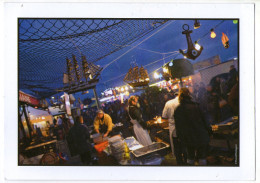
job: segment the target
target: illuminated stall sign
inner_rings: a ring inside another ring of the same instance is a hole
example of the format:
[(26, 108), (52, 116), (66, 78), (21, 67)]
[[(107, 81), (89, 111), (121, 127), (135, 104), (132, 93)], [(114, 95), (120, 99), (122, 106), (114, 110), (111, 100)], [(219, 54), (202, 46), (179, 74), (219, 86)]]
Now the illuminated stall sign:
[(30, 104), (30, 105), (39, 106), (40, 102), (38, 99), (31, 96), (20, 91), (19, 92), (19, 100), (20, 102), (24, 102)]

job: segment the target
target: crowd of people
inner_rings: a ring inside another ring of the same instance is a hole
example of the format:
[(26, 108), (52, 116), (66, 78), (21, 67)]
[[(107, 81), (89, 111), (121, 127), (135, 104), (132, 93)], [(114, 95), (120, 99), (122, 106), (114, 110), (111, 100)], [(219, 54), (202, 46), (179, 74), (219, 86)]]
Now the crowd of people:
[[(103, 104), (101, 109), (93, 108), (89, 108), (82, 112), (82, 120), (78, 119), (74, 119), (76, 124), (86, 125), (81, 129), (86, 130), (86, 126), (94, 126), (94, 133), (100, 133), (105, 137), (113, 134), (113, 128), (114, 124), (121, 122), (125, 128), (132, 126), (133, 131), (135, 136), (140, 143), (147, 146), (153, 142), (147, 130), (146, 121), (150, 120), (156, 116), (161, 116), (169, 120), (169, 133), (172, 152), (176, 158), (177, 164), (181, 165), (188, 164), (192, 165), (197, 157), (200, 165), (206, 165), (206, 154), (209, 142), (209, 138), (211, 131), (211, 125), (219, 122), (227, 118), (238, 114), (239, 95), (238, 94), (238, 75), (234, 66), (231, 66), (229, 74), (226, 79), (218, 76), (212, 79), (210, 84), (206, 86), (202, 83), (196, 83), (191, 86), (185, 86), (176, 91), (151, 87), (147, 88), (140, 96), (135, 95), (121, 103), (121, 101), (116, 101)], [(69, 121), (63, 118), (57, 120), (57, 125), (61, 125), (65, 130), (66, 134), (70, 134), (73, 130), (69, 130)], [(74, 131), (80, 130), (79, 127), (74, 127)], [(81, 159), (85, 161), (86, 158), (83, 154)], [(79, 134), (73, 139), (77, 139)], [(67, 121), (65, 124), (63, 121)]]

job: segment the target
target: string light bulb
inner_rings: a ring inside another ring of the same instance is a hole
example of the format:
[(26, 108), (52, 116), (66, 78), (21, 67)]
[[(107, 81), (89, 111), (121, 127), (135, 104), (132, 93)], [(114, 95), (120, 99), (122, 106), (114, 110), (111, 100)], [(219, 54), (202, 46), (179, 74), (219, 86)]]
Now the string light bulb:
[(154, 74), (154, 78), (157, 79), (159, 78), (159, 75), (156, 71)]
[(197, 20), (195, 20), (194, 27), (194, 29), (198, 29), (200, 26), (201, 25), (199, 21)]
[(195, 49), (199, 51), (201, 48), (201, 46), (197, 43), (199, 42), (195, 41)]
[(216, 36), (216, 32), (215, 34), (214, 29), (209, 30), (211, 31), (210, 37), (214, 39)]
[(168, 71), (168, 69), (164, 67), (163, 70), (164, 73), (167, 73)]

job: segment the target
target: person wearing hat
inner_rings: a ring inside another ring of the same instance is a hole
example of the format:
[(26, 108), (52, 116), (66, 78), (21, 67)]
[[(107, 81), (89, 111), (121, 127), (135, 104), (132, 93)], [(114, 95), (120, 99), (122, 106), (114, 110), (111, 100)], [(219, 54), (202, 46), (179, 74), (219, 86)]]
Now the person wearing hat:
[(103, 110), (98, 110), (97, 113), (97, 115), (94, 120), (94, 128), (97, 133), (104, 134), (103, 136), (106, 137), (112, 132), (112, 129), (114, 125), (112, 122), (112, 120), (110, 116), (102, 111)]

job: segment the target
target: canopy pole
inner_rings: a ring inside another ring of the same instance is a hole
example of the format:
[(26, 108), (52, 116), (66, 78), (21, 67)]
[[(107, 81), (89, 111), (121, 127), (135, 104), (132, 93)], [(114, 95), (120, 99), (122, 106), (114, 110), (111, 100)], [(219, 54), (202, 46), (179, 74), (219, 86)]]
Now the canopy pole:
[(101, 107), (100, 102), (99, 102), (97, 93), (96, 92), (96, 87), (94, 87), (93, 90), (95, 96), (97, 107), (99, 110)]
[(25, 105), (22, 105), (24, 114), (26, 121), (29, 133), (30, 141), (32, 138), (32, 130), (31, 126), (27, 113)]

